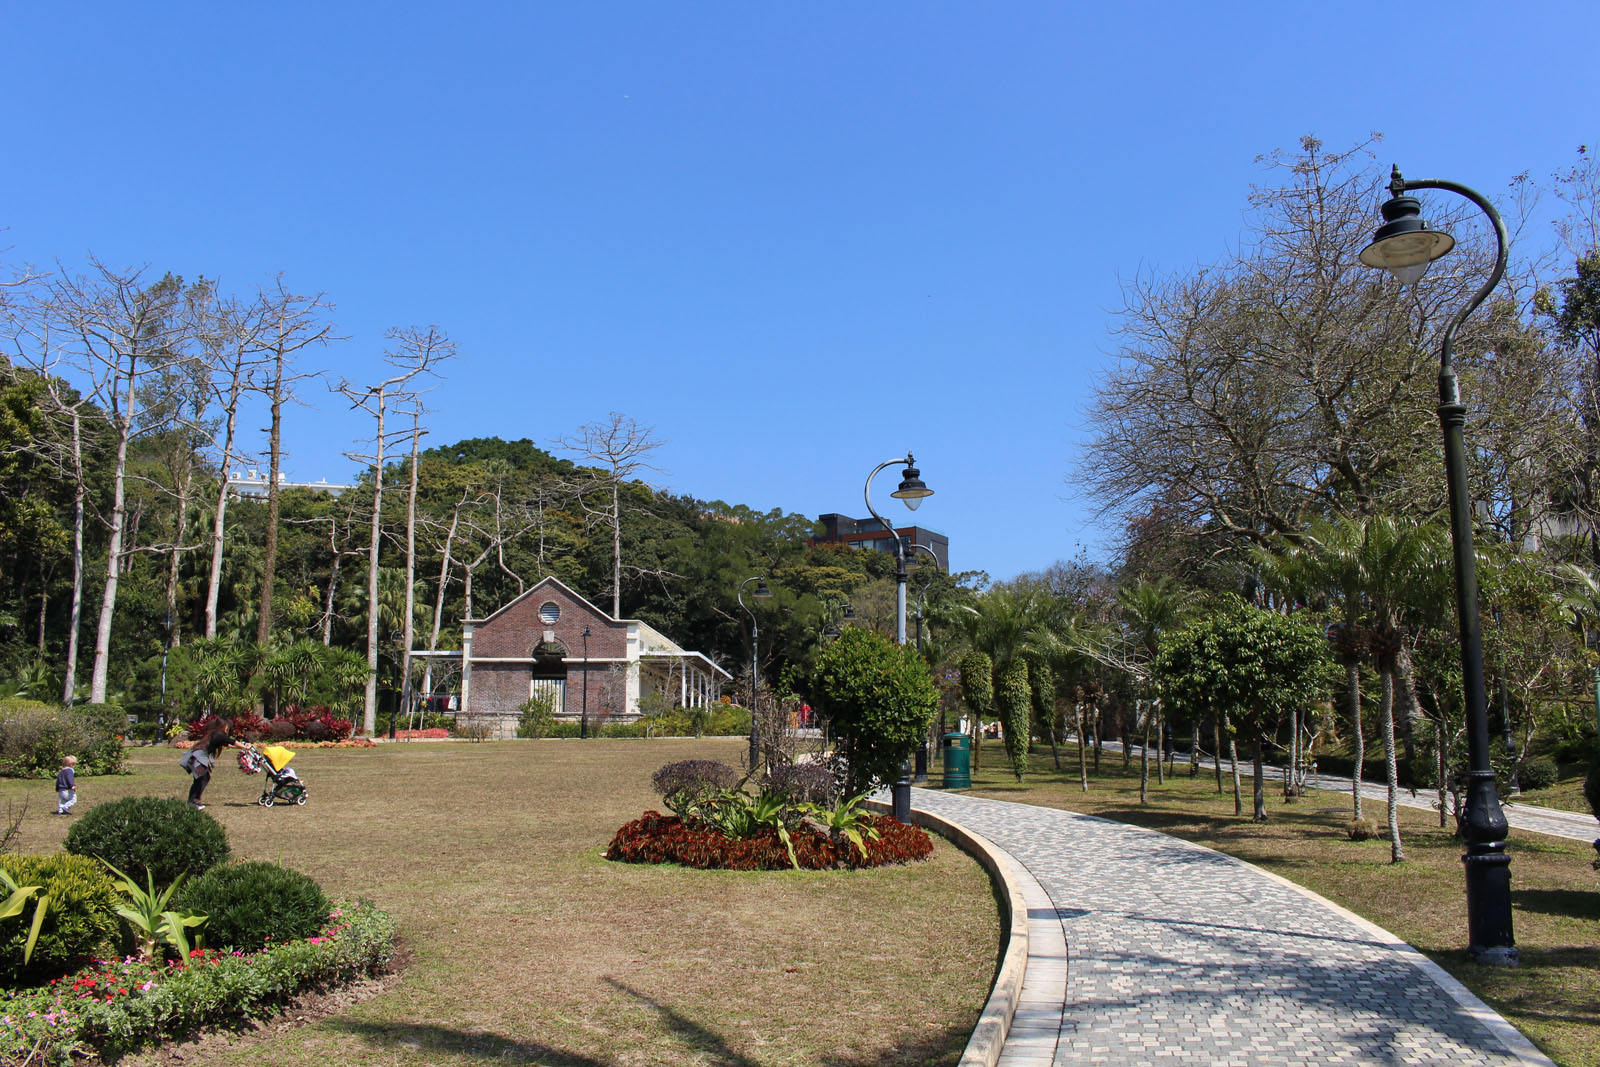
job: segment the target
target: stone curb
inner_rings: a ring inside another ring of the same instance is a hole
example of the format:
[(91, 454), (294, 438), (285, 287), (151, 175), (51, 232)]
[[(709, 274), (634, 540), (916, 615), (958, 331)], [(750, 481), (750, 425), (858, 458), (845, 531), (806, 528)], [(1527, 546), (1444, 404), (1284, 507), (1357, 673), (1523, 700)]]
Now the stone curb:
[[(1004, 909), (1003, 920), (1005, 932), (991, 991), (972, 1034), (957, 1067), (995, 1067), (1002, 1051), (1020, 999), (1029, 955), (1027, 909), (1018, 875), (1008, 854), (985, 838), (961, 825), (928, 811), (914, 808), (911, 813), (913, 823), (940, 834), (979, 862), (989, 874), (996, 887)], [(869, 799), (868, 806), (882, 813), (891, 812), (890, 803)]]

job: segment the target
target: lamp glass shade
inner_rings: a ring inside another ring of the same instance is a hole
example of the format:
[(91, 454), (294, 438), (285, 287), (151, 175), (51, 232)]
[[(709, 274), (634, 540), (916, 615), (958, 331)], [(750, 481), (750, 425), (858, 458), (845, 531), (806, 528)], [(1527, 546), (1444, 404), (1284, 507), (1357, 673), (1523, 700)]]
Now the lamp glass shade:
[(1446, 232), (1421, 228), (1412, 228), (1384, 235), (1383, 231), (1391, 228), (1392, 224), (1381, 228), (1375, 240), (1361, 252), (1360, 259), (1363, 264), (1388, 270), (1404, 284), (1412, 284), (1422, 277), (1431, 262), (1449, 253), (1455, 245), (1455, 239)]
[(922, 499), (933, 494), (921, 479), (919, 470), (908, 465), (904, 470), (904, 476), (896, 490), (890, 495), (902, 500), (909, 509), (914, 511), (919, 507)]
[(759, 598), (767, 598), (773, 595), (771, 590), (766, 583), (764, 579), (758, 582), (757, 588), (753, 591), (752, 596)]

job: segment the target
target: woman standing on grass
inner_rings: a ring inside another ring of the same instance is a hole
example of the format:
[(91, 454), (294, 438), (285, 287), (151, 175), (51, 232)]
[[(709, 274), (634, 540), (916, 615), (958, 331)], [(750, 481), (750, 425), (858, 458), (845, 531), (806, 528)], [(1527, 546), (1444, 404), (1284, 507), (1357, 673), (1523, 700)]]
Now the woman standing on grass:
[(223, 749), (233, 744), (233, 739), (225, 730), (217, 729), (212, 732), (203, 743), (195, 745), (180, 761), (180, 766), (189, 771), (193, 778), (188, 797), (189, 806), (202, 811), (206, 806), (200, 801), (209, 782), (217, 754)]

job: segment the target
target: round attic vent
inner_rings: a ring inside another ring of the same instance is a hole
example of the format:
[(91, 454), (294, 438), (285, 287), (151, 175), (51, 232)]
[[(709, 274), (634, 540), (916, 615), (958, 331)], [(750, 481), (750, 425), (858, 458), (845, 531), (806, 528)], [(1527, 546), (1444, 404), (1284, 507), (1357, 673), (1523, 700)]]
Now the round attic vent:
[(545, 625), (554, 625), (560, 617), (560, 610), (559, 606), (552, 602), (545, 602), (539, 610), (539, 617)]

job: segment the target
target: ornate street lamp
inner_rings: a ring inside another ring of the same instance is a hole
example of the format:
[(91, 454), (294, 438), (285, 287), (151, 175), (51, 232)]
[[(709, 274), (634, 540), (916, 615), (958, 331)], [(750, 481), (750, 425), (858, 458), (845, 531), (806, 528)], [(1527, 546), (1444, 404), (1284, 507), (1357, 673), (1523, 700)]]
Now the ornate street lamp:
[[(896, 642), (900, 645), (906, 645), (907, 547), (891, 524), (873, 508), (870, 498), (870, 489), (873, 478), (885, 468), (898, 464), (904, 464), (902, 480), (891, 496), (901, 499), (910, 510), (916, 510), (924, 498), (933, 493), (920, 478), (920, 471), (915, 467), (914, 454), (908, 450), (907, 457), (888, 460), (876, 466), (865, 481), (864, 498), (868, 511), (888, 532), (894, 543), (897, 565)], [(900, 777), (891, 788), (893, 815), (900, 822), (910, 824), (910, 766), (904, 766)]]
[(588, 642), (591, 635), (590, 628), (586, 625), (581, 635), (583, 646), (583, 668), (581, 706), (580, 739), (587, 739), (588, 735), (587, 708), (587, 693), (589, 682), (589, 669)]
[(772, 593), (763, 576), (752, 576), (741, 583), (736, 592), (736, 597), (741, 607), (750, 615), (752, 647), (751, 674), (751, 722), (749, 742), (749, 766), (753, 772), (759, 762), (758, 701), (757, 673), (758, 667), (758, 621), (753, 609), (743, 602), (743, 588), (753, 581), (760, 583), (752, 593), (752, 598), (770, 598)]
[(1469, 953), (1479, 963), (1513, 965), (1519, 960), (1513, 937), (1509, 861), (1504, 841), (1508, 831), (1491, 763), (1474, 547), (1463, 430), (1466, 407), (1461, 401), (1452, 348), (1457, 329), (1498, 285), (1508, 260), (1505, 224), (1491, 203), (1474, 189), (1448, 180), (1405, 180), (1396, 165), (1389, 186), (1392, 198), (1381, 207), (1384, 222), (1359, 257), (1365, 265), (1389, 269), (1404, 285), (1418, 282), (1430, 263), (1449, 252), (1456, 243), (1449, 234), (1431, 229), (1420, 216), (1420, 201), (1404, 194), (1411, 190), (1437, 189), (1455, 193), (1477, 205), (1491, 221), (1497, 241), (1497, 261), (1488, 279), (1447, 325), (1441, 341), (1438, 412), (1442, 427), (1455, 572), (1469, 760), (1466, 805), (1461, 821), (1465, 852)]

